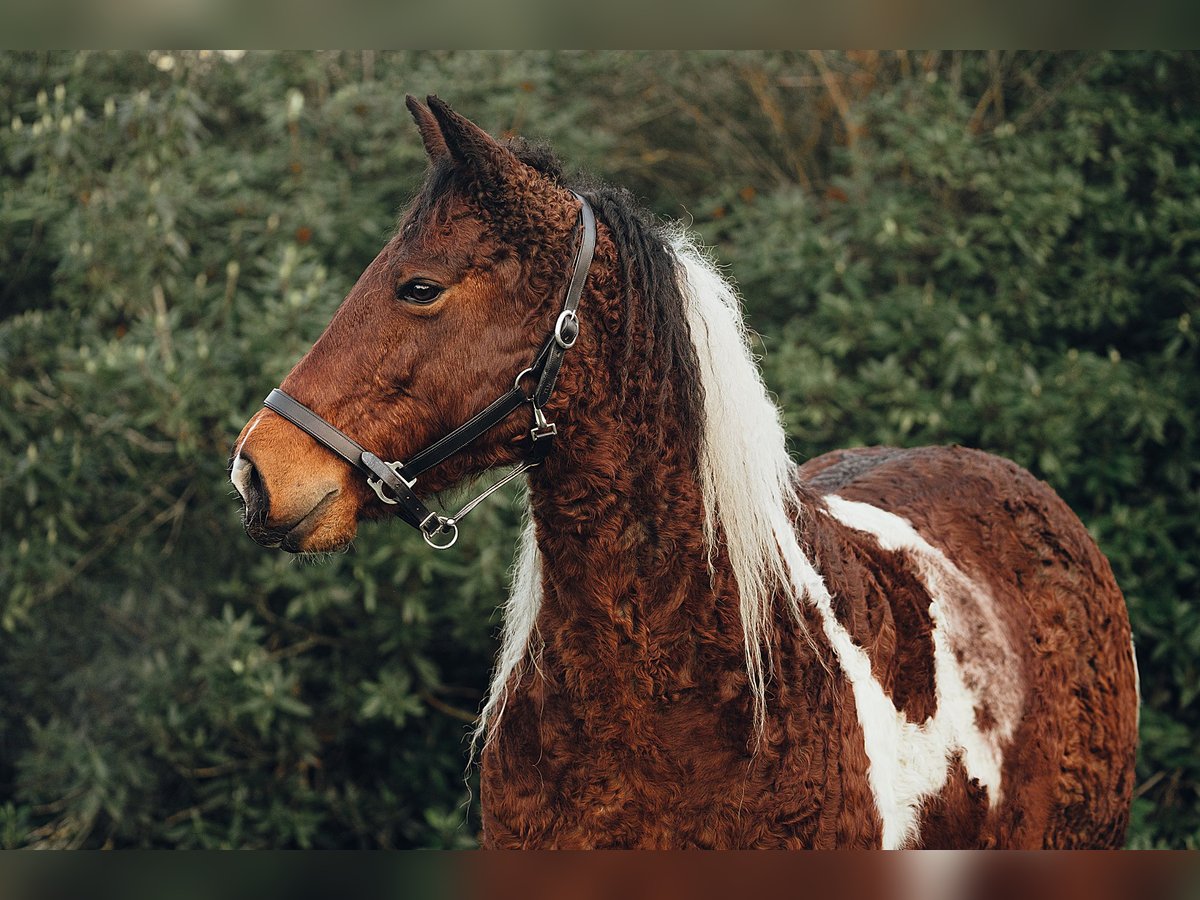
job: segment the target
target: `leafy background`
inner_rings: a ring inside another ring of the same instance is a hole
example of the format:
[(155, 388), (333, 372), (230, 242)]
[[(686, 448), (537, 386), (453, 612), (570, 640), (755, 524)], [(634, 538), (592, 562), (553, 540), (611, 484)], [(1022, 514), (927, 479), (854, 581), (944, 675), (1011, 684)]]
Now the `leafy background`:
[(1200, 846), (1200, 604), (1200, 367), (1198, 363), (1200, 220), (1200, 58), (1190, 53), (274, 53), (2, 53), (0, 61), (0, 845), (70, 847), (456, 847), (472, 845), (478, 821), (464, 779), (466, 733), (489, 669), (517, 521), (512, 503), (489, 503), (453, 554), (431, 554), (406, 528), (368, 527), (351, 552), (312, 564), (261, 550), (241, 535), (225, 468), (231, 441), (267, 392), (317, 336), (357, 275), (384, 242), (425, 161), (402, 96), (437, 91), (490, 130), (550, 140), (568, 162), (634, 189), (657, 214), (689, 220), (738, 279), (799, 459), (847, 445), (960, 442), (1010, 456), (1050, 482), (1082, 517), (1113, 563), (1133, 617), (1143, 680), (1142, 744), (1131, 846)]

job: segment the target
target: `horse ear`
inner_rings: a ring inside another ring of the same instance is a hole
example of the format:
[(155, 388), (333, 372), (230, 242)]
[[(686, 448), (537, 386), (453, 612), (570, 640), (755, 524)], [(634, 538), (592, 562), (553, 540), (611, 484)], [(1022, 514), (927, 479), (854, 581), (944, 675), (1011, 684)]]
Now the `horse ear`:
[(405, 103), (418, 127), (426, 151), (431, 161), (435, 162), (450, 156), (449, 151), (438, 122), (429, 109), (423, 105), (412, 95), (406, 95)]
[(433, 94), (427, 98), (428, 107), (440, 127), (440, 133), (450, 156), (454, 161), (474, 173), (480, 182), (495, 185), (501, 185), (509, 175), (519, 170), (523, 165), (513, 154), (482, 129), (451, 109), (449, 105)]

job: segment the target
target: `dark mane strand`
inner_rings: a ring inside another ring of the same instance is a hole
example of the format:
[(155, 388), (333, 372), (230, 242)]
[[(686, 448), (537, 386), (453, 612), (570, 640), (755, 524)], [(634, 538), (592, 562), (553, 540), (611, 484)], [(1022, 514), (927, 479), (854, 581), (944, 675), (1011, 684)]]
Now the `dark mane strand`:
[(447, 161), (439, 160), (431, 164), (419, 192), (401, 212), (399, 228), (401, 232), (405, 233), (427, 221), (443, 197), (452, 189), (455, 173), (453, 165)]
[[(653, 380), (656, 404), (663, 409), (673, 400), (680, 430), (692, 446), (697, 446), (702, 433), (703, 398), (698, 359), (691, 337), (681, 282), (682, 272), (662, 230), (627, 189), (593, 185), (580, 191), (593, 207), (598, 219), (608, 227), (616, 247), (621, 270), (625, 308), (622, 357), (613, 361), (624, 370), (613, 374), (619, 393), (629, 381)], [(631, 338), (634, 328), (642, 331), (655, 358), (648, 372), (646, 361), (634, 358), (634, 348), (645, 344)], [(655, 378), (655, 370), (664, 377)]]
[(551, 147), (547, 144), (540, 142), (532, 142), (520, 137), (515, 137), (504, 142), (505, 146), (523, 163), (534, 169), (557, 184), (563, 184), (563, 172), (561, 164)]

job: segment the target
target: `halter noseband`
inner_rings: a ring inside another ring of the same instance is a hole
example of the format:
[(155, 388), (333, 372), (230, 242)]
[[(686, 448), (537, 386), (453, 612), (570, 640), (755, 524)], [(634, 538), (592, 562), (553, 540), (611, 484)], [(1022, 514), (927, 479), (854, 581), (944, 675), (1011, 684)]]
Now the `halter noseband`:
[[(558, 429), (545, 417), (544, 408), (552, 396), (566, 351), (575, 345), (580, 330), (577, 309), (595, 249), (596, 231), (594, 212), (582, 195), (574, 193), (580, 203), (581, 236), (563, 306), (550, 335), (530, 366), (517, 375), (511, 389), (462, 425), (405, 461), (386, 462), (280, 389), (273, 389), (264, 401), (264, 406), (285, 418), (367, 476), (367, 482), (382, 502), (394, 507), (397, 516), (420, 531), (427, 544), (436, 549), (447, 549), (458, 540), (458, 522), (486, 498), (519, 475), (541, 464), (549, 452)], [(456, 515), (448, 517), (429, 510), (414, 491), (418, 476), (455, 454), (502, 421), (527, 402), (532, 411), (530, 455), (496, 483), (467, 503)], [(527, 394), (521, 385), (526, 376), (535, 380), (534, 390)], [(443, 534), (449, 537), (441, 544), (434, 539)]]

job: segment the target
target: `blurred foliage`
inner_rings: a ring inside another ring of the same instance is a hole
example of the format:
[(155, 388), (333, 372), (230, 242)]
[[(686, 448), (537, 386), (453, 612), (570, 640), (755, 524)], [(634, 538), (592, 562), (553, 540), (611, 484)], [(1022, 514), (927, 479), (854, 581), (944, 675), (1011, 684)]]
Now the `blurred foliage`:
[(550, 140), (568, 163), (635, 189), (658, 214), (691, 220), (738, 280), (800, 458), (851, 444), (964, 443), (1011, 457), (1053, 484), (1085, 521), (1111, 560), (1133, 615), (1145, 702), (1132, 846), (1200, 846), (1200, 438), (1200, 300), (1200, 58), (1188, 53), (359, 53), (0, 54), (0, 715), (0, 846), (469, 847), (477, 822), (464, 781), (464, 737), (486, 678), (518, 520), (510, 503), (487, 504), (452, 554), (432, 554), (404, 527), (367, 527), (351, 552), (310, 564), (258, 548), (243, 536), (224, 467), (232, 440), (266, 393), (315, 339), (349, 286), (385, 240), (425, 161), (402, 98), (435, 90), (490, 130)]

